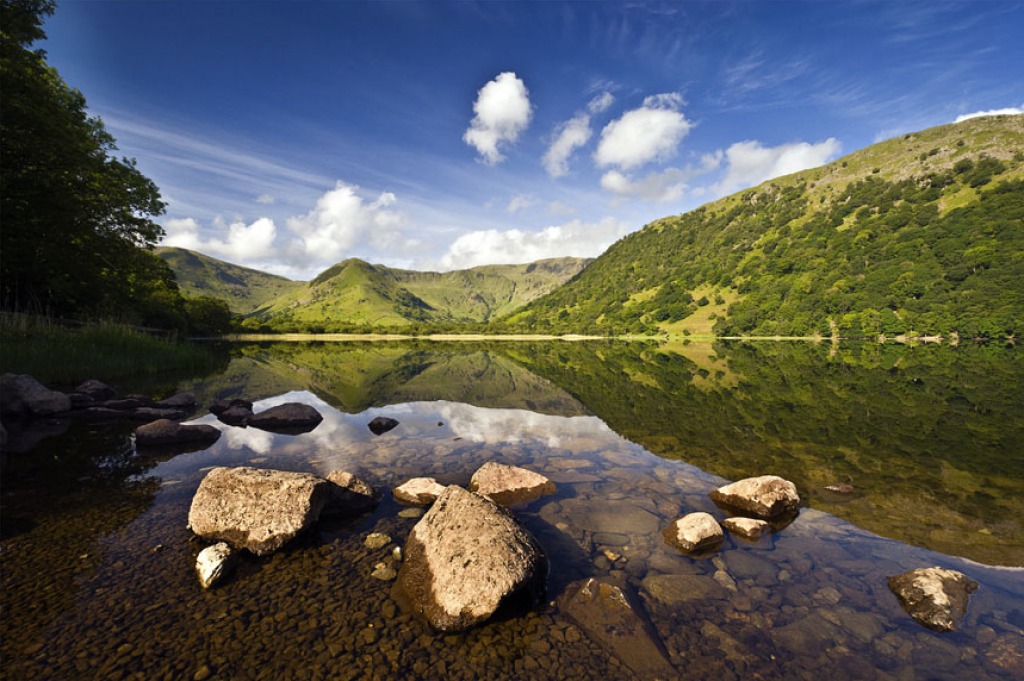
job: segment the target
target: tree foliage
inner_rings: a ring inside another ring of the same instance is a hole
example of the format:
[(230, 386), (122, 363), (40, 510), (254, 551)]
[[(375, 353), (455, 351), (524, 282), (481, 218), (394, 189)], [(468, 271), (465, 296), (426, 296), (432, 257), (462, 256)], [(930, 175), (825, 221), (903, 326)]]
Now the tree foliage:
[[(135, 160), (113, 156), (117, 146), (99, 118), (87, 114), (85, 98), (46, 63), (44, 51), (30, 49), (34, 42), (44, 37), (42, 21), (55, 10), (52, 0), (0, 0), (3, 21), (0, 48), (0, 73), (4, 91), (0, 103), (0, 289), (4, 308), (61, 315), (118, 317), (131, 322), (156, 322), (162, 317), (180, 318), (182, 302), (173, 275), (147, 251), (162, 235), (162, 229), (151, 219), (165, 210), (156, 186), (137, 169)], [(161, 312), (157, 309), (162, 303), (171, 307)]]

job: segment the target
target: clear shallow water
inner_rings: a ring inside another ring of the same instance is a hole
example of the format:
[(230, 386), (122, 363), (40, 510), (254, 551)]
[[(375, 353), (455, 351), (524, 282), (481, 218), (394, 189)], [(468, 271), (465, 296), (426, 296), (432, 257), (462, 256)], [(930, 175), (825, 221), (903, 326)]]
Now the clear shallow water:
[[(683, 513), (702, 509), (724, 518), (706, 494), (725, 479), (625, 439), (594, 414), (583, 388), (568, 390), (500, 354), (464, 352), (409, 358), (408, 350), (362, 349), (361, 375), (346, 356), (321, 351), (316, 363), (274, 353), (239, 357), (225, 375), (194, 383), (203, 403), (232, 391), (261, 398), (260, 408), (295, 399), (315, 405), (326, 418), (311, 434), (287, 436), (220, 425), (225, 435), (209, 450), (157, 458), (136, 455), (125, 443), (131, 426), (75, 426), (26, 455), (4, 462), (3, 673), (6, 678), (190, 678), (207, 670), (218, 678), (634, 678), (634, 672), (567, 615), (558, 600), (583, 579), (598, 577), (627, 585), (679, 678), (1019, 679), (1024, 658), (1024, 571), (992, 567), (880, 536), (817, 508), (805, 508), (791, 525), (755, 544), (731, 538), (712, 556), (694, 560), (665, 545), (660, 530)], [(558, 492), (516, 510), (516, 515), (540, 540), (552, 561), (547, 604), (524, 616), (496, 621), (460, 635), (442, 635), (402, 612), (388, 584), (369, 575), (415, 524), (388, 495), (373, 513), (350, 521), (328, 523), (269, 560), (246, 559), (231, 582), (208, 593), (201, 590), (191, 569), (200, 546), (185, 528), (189, 503), (207, 468), (219, 465), (247, 465), (321, 473), (342, 467), (385, 489), (409, 477), (426, 475), (464, 486), (476, 468), (491, 459), (536, 470), (556, 481)], [(959, 633), (941, 635), (924, 629), (903, 612), (886, 585), (886, 576), (934, 564), (961, 570), (981, 584)], [(399, 419), (400, 427), (377, 438), (365, 426), (377, 414)], [(386, 532), (395, 542), (371, 551), (361, 542), (372, 531)], [(645, 389), (620, 387), (615, 397), (645, 403)], [(639, 369), (661, 366), (655, 362), (629, 365), (636, 387)], [(579, 355), (566, 354), (556, 361), (570, 368)], [(612, 353), (605, 352), (604, 370), (617, 368)], [(743, 385), (723, 371), (719, 384)], [(733, 374), (747, 365), (722, 363)], [(755, 439), (738, 431), (739, 443)]]

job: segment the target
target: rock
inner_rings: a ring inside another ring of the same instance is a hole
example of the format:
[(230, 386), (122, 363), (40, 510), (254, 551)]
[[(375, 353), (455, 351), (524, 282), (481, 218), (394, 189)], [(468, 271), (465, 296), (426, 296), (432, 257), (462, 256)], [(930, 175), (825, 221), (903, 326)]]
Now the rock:
[(224, 542), (219, 542), (202, 550), (197, 557), (196, 568), (200, 583), (204, 589), (211, 588), (227, 576), (233, 567), (233, 554), (228, 544)]
[(383, 581), (392, 581), (397, 577), (398, 573), (393, 566), (385, 562), (380, 562), (375, 564), (374, 569), (371, 573), (371, 577)]
[(662, 532), (667, 542), (685, 552), (696, 552), (719, 546), (724, 541), (724, 533), (720, 525), (710, 514), (703, 512), (697, 512), (688, 514), (679, 519)]
[(348, 472), (339, 470), (329, 472), (326, 479), (333, 484), (331, 499), (324, 511), (329, 513), (344, 514), (357, 514), (365, 512), (373, 508), (379, 503), (380, 495), (372, 486)]
[(570, 585), (558, 605), (599, 647), (612, 653), (642, 678), (649, 679), (678, 678), (678, 674), (669, 662), (662, 643), (654, 628), (643, 614), (643, 610), (625, 584), (620, 586), (591, 578), (578, 585)]
[(823, 488), (827, 491), (838, 494), (847, 495), (854, 493), (855, 489), (852, 484), (844, 483), (837, 483), (835, 484), (827, 485)]
[(711, 577), (692, 574), (659, 574), (646, 577), (642, 580), (642, 586), (651, 597), (669, 606), (675, 606), (692, 601), (713, 600), (725, 600), (729, 598), (729, 592)]
[(228, 408), (217, 414), (217, 418), (222, 422), (228, 425), (235, 426), (244, 426), (248, 425), (253, 416), (252, 409), (237, 405)]
[(391, 541), (391, 537), (383, 533), (376, 532), (368, 534), (364, 542), (364, 546), (370, 550), (374, 550), (382, 548), (388, 545)]
[(139, 395), (130, 395), (123, 398), (107, 400), (100, 405), (105, 408), (123, 411), (133, 411), (140, 408), (150, 408), (155, 406), (155, 402), (151, 399), (147, 397)]
[(196, 406), (196, 398), (194, 393), (190, 392), (186, 392), (176, 394), (168, 398), (156, 402), (156, 406), (167, 408), (190, 408)]
[(220, 399), (211, 404), (209, 408), (210, 412), (215, 415), (220, 416), (224, 412), (234, 407), (240, 407), (251, 412), (254, 404), (248, 400), (237, 398), (230, 399)]
[(575, 527), (595, 533), (601, 532), (625, 534), (632, 536), (636, 535), (655, 534), (660, 531), (663, 522), (659, 517), (629, 501), (604, 500), (572, 498), (564, 500), (560, 503), (563, 518), (544, 510), (553, 504), (546, 504), (541, 510), (541, 516), (553, 524), (563, 520)]
[(186, 413), (183, 409), (151, 407), (142, 407), (134, 410), (131, 414), (132, 419), (142, 421), (150, 421), (162, 419), (175, 420), (180, 420), (186, 417)]
[(24, 374), (15, 374), (7, 373), (0, 376), (0, 409), (3, 413), (29, 417), (45, 416), (67, 412), (71, 409), (71, 398), (66, 394), (48, 389), (31, 376)]
[(324, 505), (329, 502), (332, 492), (331, 483), (311, 474), (269, 470), (246, 467), (232, 468), (217, 467), (211, 470), (201, 483), (192, 501), (188, 521), (193, 532), (206, 539), (225, 541), (235, 548), (244, 549), (261, 556), (272, 553), (317, 521)]
[(933, 630), (943, 632), (954, 631), (966, 611), (970, 595), (978, 588), (978, 584), (960, 572), (938, 567), (916, 569), (887, 579), (889, 587), (899, 600), (904, 609), (921, 624)]
[(767, 532), (771, 529), (771, 525), (765, 520), (737, 517), (722, 520), (722, 525), (731, 533), (749, 540), (758, 540)]
[(433, 478), (413, 478), (399, 486), (394, 488), (392, 492), (395, 499), (401, 502), (417, 506), (426, 506), (432, 504), (445, 491), (446, 487), (440, 484)]
[(220, 437), (221, 431), (212, 426), (203, 424), (187, 425), (168, 419), (159, 419), (136, 428), (135, 433), (137, 447), (170, 445), (194, 443), (213, 443)]
[(500, 606), (531, 607), (542, 600), (548, 568), (547, 558), (536, 539), (518, 523), (506, 509), (487, 499), (451, 484), (410, 533), (404, 549), (404, 559), (398, 578), (398, 585), (409, 598), (413, 610), (424, 616), (434, 628), (446, 631), (463, 630), (489, 619)]
[(505, 506), (524, 503), (555, 492), (555, 484), (542, 475), (522, 468), (492, 462), (488, 462), (475, 472), (469, 485), (469, 490)]
[(768, 475), (757, 477), (747, 478), (713, 490), (710, 494), (711, 499), (720, 505), (730, 509), (735, 509), (762, 519), (769, 519), (798, 510), (800, 500), (794, 484), (778, 476)]
[(248, 422), (249, 426), (269, 431), (293, 434), (308, 432), (316, 428), (323, 419), (322, 415), (314, 408), (306, 404), (291, 402), (273, 407), (253, 415)]
[(111, 399), (115, 396), (116, 392), (112, 387), (96, 379), (88, 379), (77, 386), (74, 391), (75, 393), (89, 397), (93, 400), (99, 402), (105, 401)]
[(393, 429), (400, 424), (398, 421), (391, 418), (377, 416), (369, 422), (368, 427), (374, 435), (380, 435)]

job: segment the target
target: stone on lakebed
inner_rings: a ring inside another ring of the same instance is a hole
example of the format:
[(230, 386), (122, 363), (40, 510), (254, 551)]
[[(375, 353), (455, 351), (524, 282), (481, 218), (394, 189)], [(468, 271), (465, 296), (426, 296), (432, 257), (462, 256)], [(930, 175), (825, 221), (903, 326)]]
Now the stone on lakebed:
[(740, 480), (712, 491), (709, 496), (718, 504), (729, 509), (734, 509), (758, 518), (769, 519), (798, 511), (800, 500), (796, 487), (793, 483), (778, 476), (766, 475)]
[(686, 515), (676, 521), (663, 531), (663, 535), (669, 543), (685, 552), (698, 552), (718, 546), (724, 541), (724, 533), (721, 527), (714, 517), (704, 512), (694, 512)]
[(556, 491), (555, 484), (542, 475), (523, 468), (492, 462), (488, 462), (475, 472), (469, 485), (469, 490), (507, 507), (516, 504), (535, 500)]
[(970, 595), (978, 588), (978, 584), (960, 572), (939, 567), (916, 569), (887, 579), (889, 587), (899, 600), (904, 609), (919, 623), (935, 631), (944, 632), (954, 631), (966, 612)]

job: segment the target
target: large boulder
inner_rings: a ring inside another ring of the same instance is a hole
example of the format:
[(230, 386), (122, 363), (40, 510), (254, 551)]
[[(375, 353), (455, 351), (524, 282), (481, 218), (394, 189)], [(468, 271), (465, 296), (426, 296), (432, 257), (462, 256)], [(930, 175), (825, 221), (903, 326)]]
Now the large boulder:
[(331, 500), (325, 508), (324, 512), (347, 515), (363, 513), (372, 509), (379, 503), (380, 493), (367, 483), (349, 472), (341, 470), (334, 470), (329, 473), (326, 478), (333, 486)]
[(712, 515), (704, 512), (696, 512), (685, 515), (664, 530), (663, 535), (670, 544), (685, 552), (699, 552), (719, 546), (724, 540), (724, 533), (722, 528)]
[(218, 416), (229, 409), (236, 407), (241, 407), (251, 412), (254, 404), (248, 400), (240, 398), (226, 398), (217, 400), (210, 405), (209, 409), (211, 413)]
[(72, 405), (70, 397), (66, 394), (48, 389), (33, 377), (26, 374), (14, 374), (8, 373), (0, 376), (0, 409), (3, 413), (29, 417), (46, 416), (70, 411)]
[(115, 396), (116, 392), (112, 387), (97, 379), (89, 379), (79, 384), (73, 391), (78, 394), (85, 395), (96, 401), (102, 401), (111, 399)]
[(510, 512), (492, 501), (451, 484), (412, 530), (405, 545), (403, 562), (398, 578), (398, 585), (409, 598), (412, 608), (425, 617), (434, 628), (446, 631), (463, 630), (487, 620), (503, 605), (511, 607), (531, 607), (543, 598), (548, 567), (548, 562), (543, 550), (534, 537), (517, 522)]
[(392, 489), (393, 497), (400, 502), (416, 506), (427, 506), (435, 502), (438, 497), (445, 491), (446, 486), (440, 484), (433, 478), (413, 478)]
[(332, 483), (311, 474), (260, 469), (247, 467), (231, 468), (218, 467), (211, 470), (201, 483), (193, 499), (188, 518), (189, 525), (194, 533), (210, 541), (224, 541), (238, 549), (244, 549), (261, 556), (274, 552), (317, 521), (323, 508), (331, 499)]
[(978, 584), (960, 572), (938, 567), (916, 569), (887, 579), (888, 585), (906, 611), (922, 625), (939, 632), (946, 632), (955, 630), (966, 611), (970, 595), (978, 588)]
[(254, 415), (251, 409), (241, 405), (236, 406), (232, 406), (216, 414), (218, 419), (227, 425), (243, 427), (247, 425)]
[(757, 518), (768, 519), (795, 512), (799, 509), (800, 499), (794, 484), (778, 476), (766, 475), (757, 477), (747, 478), (713, 490), (710, 494), (712, 500), (728, 509), (740, 511), (744, 515), (752, 515)]
[(542, 475), (522, 468), (493, 462), (488, 462), (475, 472), (469, 485), (469, 490), (488, 498), (506, 507), (531, 501), (556, 491), (555, 484)]
[(312, 431), (323, 419), (322, 415), (313, 407), (302, 403), (291, 402), (275, 406), (255, 414), (247, 420), (249, 426), (273, 432), (296, 434)]
[(183, 444), (211, 444), (220, 438), (221, 431), (213, 426), (202, 424), (196, 424), (186, 425), (170, 419), (162, 418), (136, 428), (135, 433), (137, 447), (158, 447)]

